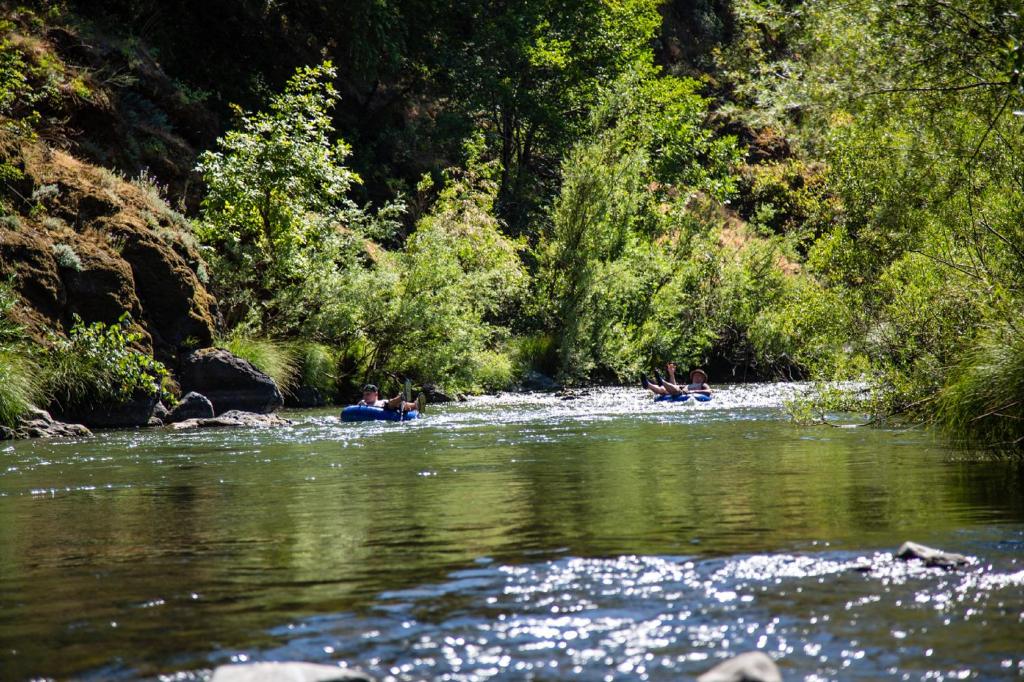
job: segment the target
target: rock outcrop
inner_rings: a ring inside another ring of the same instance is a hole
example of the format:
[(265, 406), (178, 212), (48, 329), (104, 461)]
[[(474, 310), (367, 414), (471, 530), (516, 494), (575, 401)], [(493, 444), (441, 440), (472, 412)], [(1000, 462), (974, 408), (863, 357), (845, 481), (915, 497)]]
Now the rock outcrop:
[(283, 406), (283, 396), (273, 380), (245, 360), (237, 357), (224, 349), (206, 348), (192, 352), (181, 361), (178, 379), (183, 392), (195, 391), (207, 397), (213, 405), (215, 414), (219, 415), (232, 410), (265, 414), (273, 412)]
[(291, 421), (274, 414), (260, 414), (235, 410), (231, 410), (215, 417), (199, 419), (191, 419), (167, 425), (167, 428), (177, 431), (199, 428), (224, 427), (257, 427), (261, 428), (287, 426), (292, 425)]
[(191, 419), (206, 419), (213, 418), (215, 414), (214, 408), (210, 400), (198, 393), (194, 392), (188, 392), (181, 400), (178, 405), (161, 419), (165, 423), (172, 423), (185, 421)]
[(17, 212), (0, 220), (0, 277), (12, 277), (24, 304), (18, 314), (30, 333), (43, 342), (48, 330), (68, 331), (77, 315), (86, 322), (114, 322), (127, 311), (145, 335), (145, 343), (164, 363), (174, 360), (183, 347), (210, 345), (217, 313), (215, 301), (205, 288), (206, 269), (186, 221), (164, 203), (154, 186), (141, 182), (129, 182), (107, 170), (77, 160), (67, 153), (0, 133), (0, 162), (19, 176), (0, 189), (7, 204)]

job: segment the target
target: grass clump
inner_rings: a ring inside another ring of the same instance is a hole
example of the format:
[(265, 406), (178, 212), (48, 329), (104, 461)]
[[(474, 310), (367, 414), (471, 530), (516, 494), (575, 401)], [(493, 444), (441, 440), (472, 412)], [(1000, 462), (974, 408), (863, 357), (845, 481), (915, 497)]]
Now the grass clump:
[(60, 267), (79, 272), (83, 269), (82, 261), (74, 249), (70, 244), (62, 243), (56, 243), (51, 246), (52, 252), (57, 263)]
[(18, 300), (10, 283), (3, 281), (0, 285), (0, 426), (16, 426), (19, 417), (43, 397), (44, 385), (25, 333), (21, 326), (11, 319), (11, 314)]
[(1017, 318), (983, 333), (953, 373), (939, 396), (935, 422), (955, 441), (964, 446), (989, 448), (1008, 451), (1019, 451), (1024, 445), (1024, 332), (1024, 318)]
[(298, 377), (300, 368), (299, 356), (293, 344), (272, 339), (250, 336), (236, 332), (216, 344), (238, 357), (247, 360), (256, 368), (271, 378), (283, 392), (293, 388)]
[(333, 396), (337, 390), (337, 376), (336, 371), (338, 360), (335, 352), (326, 345), (314, 342), (310, 342), (301, 346), (298, 354), (301, 367), (300, 377), (301, 385), (315, 388), (325, 396)]

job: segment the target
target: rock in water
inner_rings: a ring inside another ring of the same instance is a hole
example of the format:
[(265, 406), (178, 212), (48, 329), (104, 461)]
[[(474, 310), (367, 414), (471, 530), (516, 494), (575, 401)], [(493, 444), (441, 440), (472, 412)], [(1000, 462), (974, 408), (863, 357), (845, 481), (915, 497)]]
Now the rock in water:
[(184, 392), (196, 392), (206, 396), (212, 404), (216, 416), (234, 410), (266, 414), (279, 409), (283, 404), (283, 396), (273, 380), (250, 363), (222, 349), (207, 348), (192, 352), (182, 361), (179, 376), (179, 384)]
[(35, 408), (31, 408), (26, 414), (21, 417), (18, 428), (12, 432), (14, 438), (47, 438), (92, 436), (90, 430), (81, 424), (70, 424), (54, 420), (47, 411)]
[(697, 678), (697, 682), (782, 682), (782, 677), (778, 668), (772, 659), (762, 652), (747, 652), (734, 657), (716, 666)]
[(428, 402), (433, 404), (440, 403), (448, 403), (455, 402), (456, 398), (447, 393), (437, 385), (432, 383), (428, 383), (423, 385), (423, 392)]
[(363, 672), (324, 665), (299, 662), (262, 663), (227, 665), (219, 666), (214, 672), (210, 682), (373, 682), (373, 678)]
[(169, 417), (170, 412), (166, 406), (162, 402), (158, 402), (154, 409), (153, 416), (159, 419), (163, 422), (167, 421)]
[(261, 414), (238, 411), (230, 411), (211, 418), (197, 419), (191, 419), (167, 425), (174, 430), (183, 430), (208, 427), (274, 427), (291, 425), (291, 421), (273, 414)]
[(215, 416), (214, 408), (210, 400), (198, 393), (194, 392), (189, 392), (183, 397), (179, 403), (164, 419), (165, 423), (181, 422), (190, 419), (202, 419), (211, 418)]
[(927, 567), (955, 568), (966, 565), (971, 561), (962, 554), (947, 552), (909, 541), (902, 544), (895, 556), (902, 560), (918, 559), (923, 560)]

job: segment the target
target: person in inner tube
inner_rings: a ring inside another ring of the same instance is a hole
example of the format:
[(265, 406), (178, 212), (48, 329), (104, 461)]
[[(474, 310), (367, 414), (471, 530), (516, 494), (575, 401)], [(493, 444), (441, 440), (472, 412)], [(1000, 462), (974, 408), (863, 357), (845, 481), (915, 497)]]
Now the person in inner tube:
[(690, 372), (690, 383), (684, 386), (679, 385), (675, 377), (676, 363), (670, 362), (666, 365), (667, 379), (663, 378), (659, 372), (655, 370), (655, 381), (648, 380), (646, 376), (642, 376), (641, 381), (642, 386), (656, 394), (672, 396), (688, 394), (696, 394), (708, 396), (712, 396), (712, 391), (707, 383), (708, 376), (702, 368), (696, 368)]
[(416, 402), (405, 402), (401, 394), (388, 400), (383, 400), (379, 398), (379, 390), (377, 386), (373, 384), (368, 384), (363, 387), (362, 394), (362, 398), (357, 405), (362, 406), (366, 406), (382, 408), (386, 410), (407, 412), (419, 409), (419, 400)]

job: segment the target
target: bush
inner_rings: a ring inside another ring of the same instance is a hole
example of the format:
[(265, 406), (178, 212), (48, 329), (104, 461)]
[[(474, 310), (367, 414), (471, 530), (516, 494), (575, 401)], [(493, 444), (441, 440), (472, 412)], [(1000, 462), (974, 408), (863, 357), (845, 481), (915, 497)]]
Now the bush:
[(216, 345), (225, 349), (240, 358), (247, 360), (256, 368), (274, 380), (282, 392), (286, 392), (295, 387), (295, 382), (298, 377), (299, 361), (297, 350), (293, 344), (272, 339), (248, 336), (239, 331), (226, 338), (219, 340)]
[(45, 356), (43, 373), (48, 396), (66, 410), (76, 407), (87, 407), (99, 404), (118, 404), (142, 397), (155, 397), (171, 401), (169, 386), (169, 375), (165, 367), (151, 356), (136, 349), (143, 337), (142, 333), (132, 329), (131, 315), (124, 313), (116, 324), (97, 322), (87, 325), (77, 318), (67, 338), (54, 338), (52, 346)]

